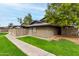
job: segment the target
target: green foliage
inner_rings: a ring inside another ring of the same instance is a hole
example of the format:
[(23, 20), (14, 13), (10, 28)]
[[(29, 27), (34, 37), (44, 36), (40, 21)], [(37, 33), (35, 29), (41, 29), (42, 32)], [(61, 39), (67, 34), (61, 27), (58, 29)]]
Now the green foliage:
[(13, 27), (13, 23), (9, 23), (8, 27)]
[(28, 14), (28, 15), (24, 17), (23, 22), (23, 24), (29, 25), (32, 21), (32, 17), (31, 14)]
[(0, 36), (8, 34), (8, 32), (0, 32)]
[(45, 22), (47, 22), (52, 24), (61, 25), (59, 26), (64, 26), (68, 25), (66, 26), (74, 25), (78, 27), (79, 27), (79, 4), (73, 3), (51, 3), (53, 4), (49, 4), (47, 10), (46, 11), (45, 18), (46, 16)]
[(17, 18), (19, 23), (22, 24), (23, 22), (22, 23), (22, 18)]
[(22, 19), (23, 18), (17, 18), (19, 23), (22, 25), (29, 25), (32, 21), (32, 17), (30, 13), (29, 14)]
[(63, 39), (62, 39), (58, 41), (52, 40), (54, 41), (49, 41), (37, 38), (28, 36), (27, 37), (23, 37), (19, 38), (21, 40), (25, 42), (33, 45), (45, 50), (56, 55), (61, 56), (79, 56), (79, 45), (76, 44), (70, 41)]

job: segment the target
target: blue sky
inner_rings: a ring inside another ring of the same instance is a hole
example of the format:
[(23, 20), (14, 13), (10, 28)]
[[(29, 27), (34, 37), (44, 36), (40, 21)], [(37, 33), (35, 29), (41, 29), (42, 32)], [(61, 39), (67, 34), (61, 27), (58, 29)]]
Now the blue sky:
[(0, 26), (6, 26), (10, 23), (13, 23), (15, 25), (19, 25), (19, 23), (17, 19), (19, 17), (23, 18), (23, 17), (29, 13), (31, 13), (33, 19), (35, 20), (39, 20), (44, 17), (45, 11), (47, 7), (47, 4), (43, 3), (42, 4), (40, 3), (34, 3), (36, 4), (32, 3), (30, 3), (26, 4), (28, 3), (24, 4), (25, 3), (21, 4), (13, 4), (9, 3), (11, 4), (0, 4)]

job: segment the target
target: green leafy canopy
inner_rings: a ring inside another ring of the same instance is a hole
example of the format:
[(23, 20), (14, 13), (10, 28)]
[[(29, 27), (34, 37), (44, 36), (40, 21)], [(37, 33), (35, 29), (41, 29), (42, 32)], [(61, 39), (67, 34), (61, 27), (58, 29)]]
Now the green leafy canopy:
[(29, 25), (32, 21), (32, 17), (30, 13), (27, 13), (29, 14), (22, 19), (23, 18), (17, 18), (19, 23), (22, 25), (24, 24), (25, 25)]
[(47, 9), (46, 12), (45, 16), (46, 18), (44, 21), (49, 23), (58, 25), (63, 26), (69, 26), (73, 25), (77, 27), (79, 27), (79, 4), (75, 3), (51, 3), (53, 4), (49, 4)]

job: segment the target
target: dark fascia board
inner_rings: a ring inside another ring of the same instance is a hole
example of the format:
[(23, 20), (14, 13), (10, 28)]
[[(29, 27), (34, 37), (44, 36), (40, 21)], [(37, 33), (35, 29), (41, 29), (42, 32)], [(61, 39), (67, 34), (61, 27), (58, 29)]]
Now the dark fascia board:
[[(53, 25), (40, 25), (36, 26), (24, 26), (24, 28), (36, 27), (47, 27), (45, 26), (50, 27), (61, 27), (61, 26)], [(72, 26), (63, 26), (64, 27), (74, 27)]]

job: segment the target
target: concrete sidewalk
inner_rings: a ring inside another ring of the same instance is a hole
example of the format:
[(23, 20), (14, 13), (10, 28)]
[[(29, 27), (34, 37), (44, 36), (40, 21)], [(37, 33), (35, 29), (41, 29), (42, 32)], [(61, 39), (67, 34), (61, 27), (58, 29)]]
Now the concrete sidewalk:
[(30, 44), (29, 44), (17, 39), (14, 37), (10, 35), (6, 35), (7, 38), (14, 44), (22, 51), (26, 54), (30, 56), (56, 56), (54, 54), (50, 53), (39, 48)]

